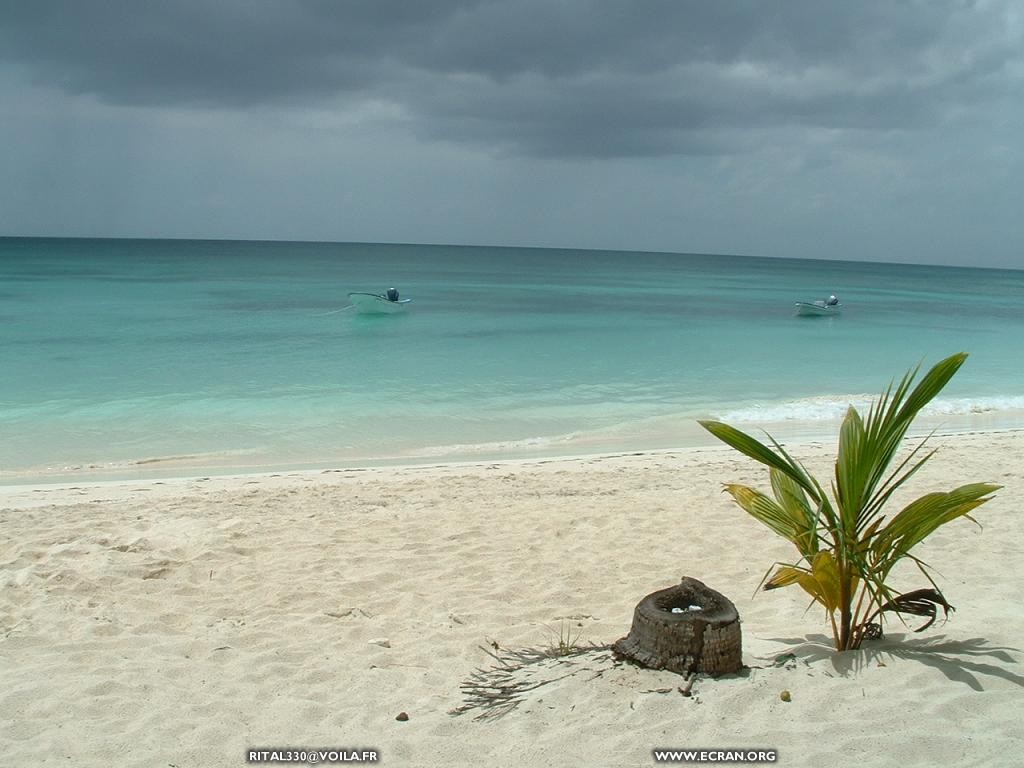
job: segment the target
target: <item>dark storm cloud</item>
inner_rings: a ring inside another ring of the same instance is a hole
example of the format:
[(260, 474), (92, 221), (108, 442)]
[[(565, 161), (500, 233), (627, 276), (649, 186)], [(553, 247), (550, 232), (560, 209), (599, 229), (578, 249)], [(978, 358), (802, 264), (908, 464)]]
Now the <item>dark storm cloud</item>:
[(27, 70), (34, 81), (119, 104), (236, 108), (277, 104), (322, 106), (369, 98), (401, 106), (420, 136), (544, 156), (632, 156), (737, 151), (761, 141), (763, 132), (780, 128), (885, 131), (933, 125), (981, 104), (1008, 98), (1020, 87), (1020, 21), (1012, 18), (1012, 5), (998, 3), (920, 2), (685, 2), (678, 0), (548, 0), (513, 2), (474, 0), (298, 2), (184, 0), (148, 3), (33, 0), (0, 5), (0, 58)]

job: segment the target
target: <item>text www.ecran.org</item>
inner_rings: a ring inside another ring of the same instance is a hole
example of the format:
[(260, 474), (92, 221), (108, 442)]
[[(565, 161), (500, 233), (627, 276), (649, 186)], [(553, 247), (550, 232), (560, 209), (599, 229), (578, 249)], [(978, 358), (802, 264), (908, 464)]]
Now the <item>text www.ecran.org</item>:
[(655, 762), (660, 763), (759, 763), (763, 762), (774, 763), (777, 758), (777, 751), (773, 749), (707, 749), (693, 750), (655, 749), (651, 751)]

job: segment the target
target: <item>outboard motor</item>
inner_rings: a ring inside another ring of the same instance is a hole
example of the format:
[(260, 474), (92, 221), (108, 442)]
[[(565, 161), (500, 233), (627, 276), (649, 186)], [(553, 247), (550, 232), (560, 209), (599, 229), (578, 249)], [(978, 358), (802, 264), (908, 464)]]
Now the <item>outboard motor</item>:
[(389, 301), (396, 302), (399, 300), (399, 294), (398, 290), (392, 287), (388, 289), (386, 293), (386, 297)]

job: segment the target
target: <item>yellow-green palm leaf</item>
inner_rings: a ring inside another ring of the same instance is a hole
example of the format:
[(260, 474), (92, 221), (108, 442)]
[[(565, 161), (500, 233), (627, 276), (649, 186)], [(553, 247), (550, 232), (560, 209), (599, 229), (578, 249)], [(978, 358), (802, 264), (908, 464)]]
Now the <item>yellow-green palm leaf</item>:
[(763, 587), (767, 591), (797, 584), (817, 602), (823, 605), (828, 613), (833, 613), (839, 605), (841, 593), (839, 569), (832, 554), (827, 551), (820, 551), (813, 558), (810, 568), (794, 565), (784, 565), (779, 567)]

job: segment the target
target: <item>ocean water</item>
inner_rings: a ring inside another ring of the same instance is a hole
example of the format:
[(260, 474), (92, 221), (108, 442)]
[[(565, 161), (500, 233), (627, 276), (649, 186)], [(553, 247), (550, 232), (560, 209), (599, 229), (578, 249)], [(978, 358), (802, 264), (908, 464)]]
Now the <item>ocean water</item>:
[[(511, 458), (682, 447), (715, 442), (696, 423), (697, 418), (722, 418), (750, 431), (764, 428), (785, 438), (832, 435), (848, 404), (863, 404), (908, 369), (965, 350), (971, 357), (930, 410), (924, 425), (944, 429), (1024, 427), (1024, 271), (656, 253), (441, 246), (228, 241), (0, 239), (0, 482), (92, 476), (228, 471)], [(349, 291), (382, 292), (392, 285), (413, 301), (403, 315), (357, 316), (347, 304)], [(837, 293), (845, 308), (838, 318), (797, 318), (793, 302), (823, 297)]]

